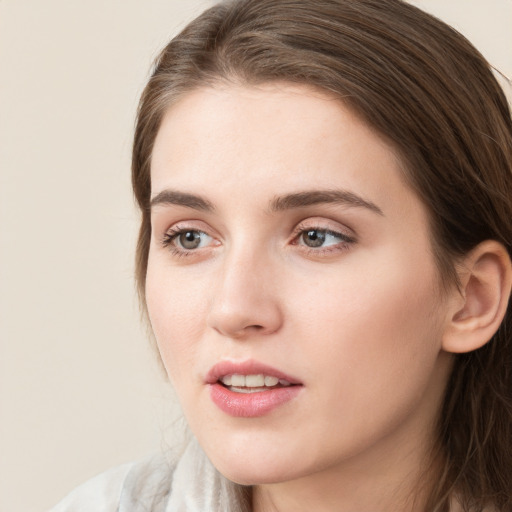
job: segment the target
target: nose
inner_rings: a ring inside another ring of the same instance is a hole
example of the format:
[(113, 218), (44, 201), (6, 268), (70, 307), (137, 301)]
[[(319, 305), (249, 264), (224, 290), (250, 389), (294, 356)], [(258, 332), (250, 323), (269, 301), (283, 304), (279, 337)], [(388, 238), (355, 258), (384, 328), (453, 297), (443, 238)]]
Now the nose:
[(208, 319), (209, 326), (224, 336), (236, 339), (244, 339), (254, 336), (262, 336), (277, 332), (282, 325), (283, 317), (278, 294), (278, 282), (273, 277), (275, 270), (270, 263), (254, 253), (247, 252), (231, 258), (227, 258), (218, 277), (217, 285), (213, 291)]

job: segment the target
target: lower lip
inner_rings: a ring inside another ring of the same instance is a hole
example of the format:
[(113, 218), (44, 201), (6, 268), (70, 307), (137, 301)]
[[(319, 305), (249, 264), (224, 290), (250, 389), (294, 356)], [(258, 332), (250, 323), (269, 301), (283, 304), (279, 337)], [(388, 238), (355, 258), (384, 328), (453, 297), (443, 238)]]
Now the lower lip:
[(224, 412), (235, 417), (246, 417), (246, 418), (263, 416), (280, 406), (292, 400), (301, 390), (302, 386), (297, 385), (286, 387), (271, 389), (265, 391), (250, 393), (239, 393), (231, 391), (219, 383), (210, 384), (210, 395), (213, 402)]

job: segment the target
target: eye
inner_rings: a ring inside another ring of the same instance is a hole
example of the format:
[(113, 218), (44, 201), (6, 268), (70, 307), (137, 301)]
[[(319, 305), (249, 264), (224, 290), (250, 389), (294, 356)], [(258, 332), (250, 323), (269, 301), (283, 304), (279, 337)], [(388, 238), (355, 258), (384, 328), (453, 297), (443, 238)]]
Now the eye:
[(206, 247), (212, 244), (215, 239), (201, 230), (173, 228), (164, 235), (163, 244), (165, 247), (169, 246), (179, 252), (187, 252)]
[(298, 238), (298, 245), (303, 245), (312, 248), (318, 248), (334, 246), (344, 243), (353, 241), (345, 235), (330, 230), (322, 229), (318, 229), (308, 229), (301, 232)]
[(200, 247), (203, 240), (204, 233), (197, 231), (187, 231), (181, 233), (177, 235), (175, 239), (177, 244), (183, 248), (189, 250), (195, 249)]

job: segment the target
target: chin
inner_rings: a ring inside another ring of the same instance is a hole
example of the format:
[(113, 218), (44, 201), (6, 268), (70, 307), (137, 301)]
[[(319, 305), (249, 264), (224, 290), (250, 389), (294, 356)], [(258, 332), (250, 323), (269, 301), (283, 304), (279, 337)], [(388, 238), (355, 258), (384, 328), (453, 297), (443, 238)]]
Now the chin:
[(277, 468), (264, 467), (260, 468), (235, 467), (231, 466), (226, 468), (222, 465), (215, 465), (216, 467), (222, 475), (231, 481), (241, 485), (248, 486), (279, 483), (297, 478), (300, 475), (292, 475), (287, 471)]
[(279, 483), (299, 478), (308, 472), (307, 467), (303, 467), (304, 463), (301, 453), (289, 453), (283, 449), (282, 442), (276, 445), (260, 444), (252, 440), (247, 440), (244, 444), (234, 445), (226, 443), (220, 451), (208, 450), (207, 455), (218, 471), (229, 480), (241, 485), (257, 485)]

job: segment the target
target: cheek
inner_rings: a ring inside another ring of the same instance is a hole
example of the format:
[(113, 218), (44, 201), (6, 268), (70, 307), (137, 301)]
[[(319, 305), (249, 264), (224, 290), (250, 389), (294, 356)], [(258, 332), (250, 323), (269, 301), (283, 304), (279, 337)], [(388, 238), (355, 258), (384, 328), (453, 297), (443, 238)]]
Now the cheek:
[[(434, 402), (442, 391), (442, 380), (431, 388), (440, 350), (442, 313), (435, 285), (435, 270), (426, 262), (421, 271), (410, 262), (394, 258), (394, 264), (385, 264), (386, 272), (381, 272), (379, 267), (364, 266), (365, 274), (358, 272), (356, 266), (351, 267), (353, 272), (343, 272), (321, 280), (308, 297), (290, 294), (296, 302), (289, 307), (303, 313), (297, 316), (293, 339), (297, 345), (288, 351), (295, 365), (307, 369), (307, 385), (311, 394), (315, 399), (315, 412), (304, 428), (314, 437), (323, 436), (343, 443), (348, 439), (352, 440), (349, 444), (355, 449), (366, 439), (391, 430), (425, 402), (424, 397), (432, 392)], [(342, 430), (347, 436), (339, 436)]]
[(206, 280), (188, 279), (183, 277), (183, 272), (169, 272), (166, 265), (156, 261), (150, 255), (146, 283), (146, 298), (149, 317), (162, 360), (173, 385), (184, 380), (180, 378), (186, 374), (185, 370), (191, 368), (198, 355), (198, 347), (196, 342), (201, 339), (204, 333), (207, 304), (205, 293)]
[[(317, 316), (316, 325), (330, 331), (332, 325), (360, 326), (363, 330), (379, 330), (374, 333), (384, 335), (397, 329), (402, 330), (413, 327), (416, 322), (422, 323), (426, 320), (430, 324), (439, 309), (439, 296), (436, 290), (436, 271), (428, 258), (419, 259), (414, 253), (408, 256), (393, 251), (383, 251), (382, 255), (361, 256), (357, 253), (336, 269), (329, 269), (316, 275), (314, 282), (308, 277), (302, 279), (296, 290), (289, 294), (289, 298), (295, 298), (300, 304), (295, 308), (311, 312), (312, 316)], [(343, 333), (345, 329), (341, 328), (339, 332)]]
[(425, 376), (434, 363), (440, 349), (442, 308), (436, 286), (436, 271), (428, 258), (418, 259), (418, 255), (410, 255), (391, 253), (378, 259), (379, 265), (369, 265), (361, 256), (356, 263), (347, 264), (347, 269), (321, 279), (308, 295), (290, 294), (296, 300), (295, 305), (290, 307), (302, 312), (299, 330), (296, 334), (298, 339), (314, 340), (313, 357), (322, 358), (323, 363), (344, 386), (374, 386), (377, 392), (379, 387), (406, 377), (411, 380)]

